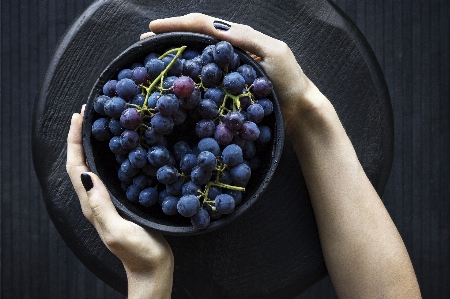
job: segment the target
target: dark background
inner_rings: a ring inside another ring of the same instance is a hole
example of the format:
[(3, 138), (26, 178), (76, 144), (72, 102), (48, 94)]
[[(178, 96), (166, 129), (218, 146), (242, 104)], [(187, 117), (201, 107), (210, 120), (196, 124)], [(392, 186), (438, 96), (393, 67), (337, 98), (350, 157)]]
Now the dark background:
[[(449, 90), (450, 5), (448, 0), (432, 1), (336, 0), (336, 4), (355, 22), (372, 47), (384, 73), (390, 93), (394, 115), (395, 141), (393, 166), (383, 199), (406, 244), (416, 271), (424, 298), (449, 298), (450, 263), (449, 258), (450, 199)], [(47, 213), (32, 163), (30, 136), (35, 98), (53, 52), (59, 40), (77, 17), (93, 1), (49, 1), (1, 1), (1, 123), (0, 127), (1, 163), (0, 247), (1, 253), (0, 298), (125, 298), (97, 278), (81, 264), (59, 236)], [(326, 278), (305, 292), (298, 298), (336, 298), (330, 280)], [(148, 25), (143, 24), (143, 33)]]

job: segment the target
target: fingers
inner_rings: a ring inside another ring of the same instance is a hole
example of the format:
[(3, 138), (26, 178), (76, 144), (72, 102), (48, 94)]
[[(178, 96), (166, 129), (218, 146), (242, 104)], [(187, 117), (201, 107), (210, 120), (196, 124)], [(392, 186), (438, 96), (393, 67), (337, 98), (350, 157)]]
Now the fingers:
[(155, 33), (151, 32), (147, 32), (140, 35), (140, 40), (143, 40), (144, 39), (155, 35)]
[[(184, 16), (155, 20), (150, 22), (149, 26), (152, 32), (156, 34), (166, 32), (181, 31), (194, 32), (209, 35), (229, 42), (233, 45), (257, 55), (263, 59), (268, 56), (269, 56), (272, 50), (276, 49), (280, 42), (280, 41), (266, 35), (246, 25), (239, 24), (230, 22), (199, 13), (192, 13)], [(222, 24), (226, 24), (230, 25), (228, 30), (215, 29), (214, 25), (214, 21), (218, 21)]]

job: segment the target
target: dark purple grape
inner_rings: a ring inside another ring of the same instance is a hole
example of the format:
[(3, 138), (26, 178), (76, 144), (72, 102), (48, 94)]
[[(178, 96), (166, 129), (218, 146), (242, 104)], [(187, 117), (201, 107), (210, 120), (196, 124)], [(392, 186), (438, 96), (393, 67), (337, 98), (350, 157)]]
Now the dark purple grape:
[(123, 174), (124, 175), (130, 178), (131, 178), (138, 174), (140, 170), (139, 169), (134, 167), (129, 160), (128, 158), (121, 163), (120, 170)]
[(194, 215), (190, 218), (191, 222), (191, 223), (195, 228), (200, 229), (204, 229), (209, 226), (211, 218), (207, 210), (203, 209), (201, 209)]
[(251, 121), (255, 123), (258, 123), (262, 121), (264, 117), (264, 110), (262, 106), (260, 104), (256, 103), (255, 104), (251, 104), (247, 109), (246, 111), (247, 113), (248, 121)]
[(161, 55), (157, 53), (151, 53), (147, 55), (144, 59), (144, 66), (146, 66), (148, 62), (152, 59), (158, 59)]
[(123, 111), (120, 117), (120, 122), (121, 124), (125, 129), (134, 130), (141, 124), (141, 115), (136, 108), (132, 107), (128, 108)]
[(172, 88), (174, 83), (178, 78), (177, 76), (169, 76), (165, 78), (163, 82), (163, 89), (165, 89), (164, 93), (165, 93), (169, 92)]
[(224, 122), (229, 129), (234, 130), (239, 130), (242, 126), (245, 120), (243, 114), (238, 111), (230, 111), (225, 115), (224, 120)]
[(167, 191), (168, 190), (164, 189), (159, 192), (158, 201), (158, 202), (161, 206), (165, 198), (168, 198), (166, 197), (170, 196)]
[(158, 169), (156, 176), (158, 181), (163, 184), (170, 184), (174, 183), (177, 179), (178, 177), (178, 173), (177, 169), (173, 166), (169, 165), (164, 165)]
[(242, 182), (246, 182), (250, 179), (251, 173), (251, 168), (245, 163), (241, 163), (234, 166), (230, 169), (230, 174), (233, 181), (233, 182), (237, 183)]
[[(178, 58), (178, 59), (175, 60), (170, 68), (167, 72), (167, 75), (170, 76), (180, 76), (183, 71), (183, 60)], [(164, 64), (164, 67), (167, 67), (172, 60), (174, 59), (175, 55), (171, 54), (165, 56), (162, 60)]]
[(192, 170), (190, 176), (191, 174), (191, 179), (195, 184), (199, 185), (203, 185), (208, 183), (211, 178), (212, 174), (212, 171), (207, 171), (198, 166), (195, 166)]
[(158, 145), (151, 147), (148, 151), (147, 158), (150, 163), (154, 166), (157, 167), (161, 167), (168, 164), (168, 163), (170, 159), (170, 153), (167, 148), (163, 146)]
[(135, 203), (139, 201), (139, 195), (141, 191), (141, 189), (139, 189), (139, 187), (133, 184), (132, 184), (127, 188), (126, 193), (126, 198), (131, 202)]
[(203, 170), (208, 171), (212, 171), (216, 169), (217, 163), (216, 156), (212, 153), (208, 151), (201, 151), (197, 157), (197, 165)]
[(235, 52), (233, 56), (233, 58), (228, 67), (228, 71), (233, 71), (237, 70), (237, 69), (240, 65), (240, 59), (239, 55)]
[(179, 214), (185, 217), (190, 217), (196, 214), (198, 211), (200, 207), (200, 202), (198, 198), (194, 195), (185, 195), (180, 198), (180, 199), (177, 204), (177, 209)]
[(102, 90), (104, 95), (111, 97), (117, 96), (116, 88), (117, 82), (117, 80), (108, 80), (104, 85)]
[(131, 73), (131, 79), (138, 85), (145, 84), (149, 79), (147, 75), (146, 68), (142, 66), (141, 66), (133, 69)]
[(207, 196), (209, 197), (207, 198), (214, 200), (216, 197), (217, 196), (223, 193), (221, 188), (217, 186), (210, 186)]
[(210, 119), (202, 119), (196, 123), (196, 133), (200, 138), (204, 138), (213, 136), (215, 131), (215, 122)]
[(116, 87), (117, 95), (127, 101), (129, 101), (135, 97), (138, 93), (139, 91), (138, 87), (134, 81), (131, 79), (125, 78), (123, 79), (118, 81)]
[(245, 65), (241, 65), (237, 70), (237, 72), (241, 74), (241, 75), (244, 79), (246, 84), (249, 86), (252, 84), (257, 77), (256, 71), (255, 71), (253, 67), (247, 64), (243, 64)]
[(264, 116), (266, 116), (270, 115), (273, 111), (273, 102), (266, 98), (262, 98), (264, 99), (260, 99), (256, 102), (259, 104), (263, 107), (264, 112)]
[(213, 57), (216, 64), (223, 68), (228, 66), (233, 60), (234, 56), (234, 49), (232, 45), (229, 42), (225, 41), (219, 41), (215, 46), (215, 48), (213, 52)]
[(104, 106), (104, 110), (106, 114), (107, 115), (112, 118), (120, 118), (121, 115), (123, 111), (127, 108), (127, 104), (125, 100), (123, 98), (117, 97), (112, 97), (111, 99), (106, 102)]
[(185, 76), (181, 76), (174, 81), (173, 86), (173, 91), (174, 93), (177, 97), (182, 98), (189, 97), (192, 93), (193, 92), (195, 87), (195, 83), (191, 77)]
[(115, 136), (111, 138), (109, 142), (109, 147), (112, 153), (119, 155), (124, 155), (128, 153), (128, 150), (124, 149), (121, 143), (121, 140), (119, 136)]
[(109, 119), (107, 118), (100, 118), (96, 120), (95, 120), (93, 124), (92, 125), (92, 134), (94, 138), (100, 141), (108, 141), (111, 137), (111, 133), (109, 129)]
[(179, 98), (180, 106), (186, 109), (192, 109), (194, 108), (200, 103), (201, 99), (201, 91), (196, 87), (195, 86), (194, 90), (191, 95), (185, 98)]
[(120, 140), (123, 148), (126, 149), (130, 150), (133, 149), (137, 146), (138, 146), (140, 137), (138, 132), (131, 130), (124, 130), (124, 131), (120, 136)]
[(153, 58), (147, 61), (145, 65), (147, 76), (151, 82), (152, 81), (155, 80), (165, 68), (164, 64), (165, 63), (160, 60), (156, 58)]
[(137, 186), (140, 190), (142, 190), (151, 186), (152, 182), (152, 179), (143, 173), (141, 173), (133, 177), (133, 184)]
[(126, 78), (131, 79), (131, 74), (132, 70), (127, 68), (128, 69), (124, 69), (120, 71), (117, 77), (118, 81), (119, 80)]
[(271, 129), (267, 126), (265, 125), (263, 125), (259, 127), (260, 132), (259, 136), (256, 141), (257, 142), (261, 144), (265, 144), (269, 143), (272, 137), (272, 133)]
[(175, 182), (166, 185), (166, 189), (169, 194), (170, 195), (181, 196), (182, 192), (182, 188), (183, 184), (181, 183), (180, 179), (176, 179)]
[(233, 134), (232, 130), (229, 129), (226, 124), (223, 123), (218, 125), (217, 124), (214, 135), (214, 139), (221, 145), (227, 145), (231, 142), (233, 138)]
[(197, 164), (197, 156), (194, 154), (187, 154), (183, 156), (180, 161), (180, 169), (185, 173), (190, 173), (192, 170)]
[(213, 53), (215, 49), (215, 45), (209, 45), (203, 49), (201, 56), (202, 63), (203, 65), (207, 65), (208, 63), (212, 63), (214, 62), (214, 58)]
[(180, 140), (175, 143), (173, 147), (173, 152), (176, 160), (179, 161), (187, 154), (191, 154), (192, 152), (192, 150), (187, 142)]
[(176, 196), (168, 195), (162, 202), (162, 211), (167, 215), (174, 215), (178, 214), (177, 205), (178, 202), (180, 198)]
[(160, 113), (156, 113), (152, 119), (151, 120), (151, 125), (155, 132), (166, 135), (171, 133), (174, 125), (172, 117), (163, 115)]
[(94, 109), (98, 114), (102, 115), (106, 115), (104, 108), (105, 103), (111, 98), (105, 95), (98, 95), (94, 100), (93, 105)]
[(200, 151), (208, 151), (212, 152), (215, 156), (218, 156), (220, 152), (220, 147), (218, 143), (215, 139), (211, 138), (202, 138), (198, 143), (198, 148)]
[(174, 124), (175, 125), (179, 125), (184, 123), (187, 117), (187, 113), (185, 109), (181, 107), (179, 107), (171, 116), (173, 120)]
[(138, 94), (128, 103), (131, 104), (136, 105), (140, 107), (142, 107), (145, 101), (145, 96), (139, 93), (140, 94)]
[(153, 92), (149, 97), (147, 101), (147, 107), (150, 108), (156, 108), (157, 101), (161, 95), (161, 93), (159, 92)]
[(182, 195), (193, 195), (197, 196), (200, 195), (200, 186), (196, 184), (191, 181), (189, 181), (182, 185)]
[(225, 93), (221, 88), (212, 87), (207, 89), (204, 95), (204, 99), (209, 99), (215, 102), (218, 107), (222, 105), (223, 101), (224, 101)]
[(254, 80), (253, 85), (252, 92), (255, 96), (257, 98), (263, 98), (268, 96), (271, 92), (273, 88), (272, 82), (266, 77), (259, 77)]
[(196, 82), (201, 74), (202, 66), (200, 62), (195, 60), (187, 60), (184, 62), (183, 69), (183, 73), (185, 76), (189, 76), (191, 78)]
[(150, 207), (155, 205), (158, 201), (158, 197), (159, 195), (158, 191), (154, 188), (153, 187), (149, 187), (142, 190), (139, 195), (139, 203), (144, 206), (146, 207)]
[(199, 56), (200, 54), (201, 56), (201, 52), (195, 49), (192, 49), (188, 48), (184, 50), (182, 54), (182, 58), (186, 60), (189, 60)]
[(209, 63), (204, 66), (203, 66), (201, 74), (201, 79), (204, 86), (208, 87), (212, 87), (219, 86), (221, 82), (220, 83), (222, 76), (222, 72), (220, 68), (217, 64), (213, 63)]
[(258, 126), (253, 122), (249, 121), (244, 122), (244, 123), (239, 131), (241, 137), (246, 140), (255, 141), (258, 137), (260, 133)]
[(223, 86), (226, 91), (233, 95), (236, 95), (241, 94), (242, 91), (245, 87), (245, 81), (243, 77), (237, 72), (231, 72), (226, 75), (223, 80)]
[(241, 191), (236, 190), (226, 189), (224, 192), (224, 193), (229, 195), (232, 196), (235, 202), (235, 206), (237, 206), (242, 202), (242, 198), (243, 196)]
[(198, 111), (201, 116), (206, 119), (212, 119), (218, 116), (219, 112), (218, 108), (216, 104), (216, 103), (211, 100), (207, 99), (205, 99), (201, 101), (198, 106)]
[(161, 115), (165, 115), (167, 116), (172, 114), (177, 110), (179, 106), (179, 102), (177, 97), (173, 94), (165, 94), (158, 98), (156, 105), (156, 107)]
[(148, 160), (147, 157), (147, 150), (146, 150), (142, 147), (139, 146), (130, 151), (129, 156), (130, 163), (136, 168), (142, 168), (146, 165)]
[(222, 162), (226, 164), (228, 166), (234, 166), (243, 162), (243, 154), (242, 150), (238, 145), (234, 144), (229, 144), (231, 145), (226, 146), (222, 152)]
[(214, 199), (215, 203), (215, 206), (218, 212), (222, 214), (229, 214), (233, 212), (235, 208), (235, 203), (234, 199), (231, 195), (227, 194), (220, 194)]

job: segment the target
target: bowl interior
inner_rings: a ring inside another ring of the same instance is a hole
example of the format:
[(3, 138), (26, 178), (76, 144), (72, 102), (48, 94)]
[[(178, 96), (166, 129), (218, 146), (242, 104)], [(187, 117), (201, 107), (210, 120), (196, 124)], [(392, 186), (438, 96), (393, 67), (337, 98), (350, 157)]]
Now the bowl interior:
[[(272, 140), (267, 145), (257, 145), (258, 156), (261, 161), (260, 167), (254, 171), (244, 193), (242, 202), (233, 213), (223, 216), (217, 220), (211, 220), (211, 224), (207, 228), (200, 230), (192, 226), (190, 219), (179, 215), (171, 216), (165, 215), (158, 204), (149, 208), (128, 201), (125, 196), (125, 192), (121, 189), (121, 184), (117, 176), (119, 165), (116, 161), (114, 155), (109, 149), (108, 142), (101, 142), (95, 139), (91, 133), (92, 123), (100, 117), (93, 108), (93, 100), (102, 93), (102, 87), (108, 80), (116, 78), (121, 69), (127, 68), (135, 62), (142, 62), (150, 52), (162, 53), (170, 47), (185, 45), (189, 48), (201, 50), (208, 45), (215, 44), (220, 40), (204, 35), (191, 33), (166, 33), (142, 40), (132, 45), (111, 62), (99, 77), (92, 89), (86, 105), (83, 127), (83, 144), (87, 161), (92, 172), (96, 173), (103, 181), (110, 193), (112, 201), (120, 213), (125, 217), (147, 228), (154, 229), (164, 234), (177, 235), (187, 235), (208, 232), (223, 226), (240, 216), (257, 200), (261, 197), (275, 171), (280, 158), (284, 142), (284, 134), (282, 118), (277, 99), (273, 91), (269, 97), (272, 101), (274, 108), (274, 112), (264, 118), (263, 123), (272, 129)], [(253, 66), (257, 73), (258, 78), (265, 75), (261, 67), (248, 55), (240, 49), (235, 48), (235, 52), (240, 56), (241, 64), (248, 64)], [(186, 128), (175, 126), (174, 130), (178, 131), (175, 135), (184, 135)]]

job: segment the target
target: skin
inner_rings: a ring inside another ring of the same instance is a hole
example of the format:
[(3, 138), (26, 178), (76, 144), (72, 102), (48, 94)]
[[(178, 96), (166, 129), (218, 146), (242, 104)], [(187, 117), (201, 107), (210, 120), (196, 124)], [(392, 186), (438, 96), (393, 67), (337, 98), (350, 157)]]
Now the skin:
[[(140, 38), (146, 38), (159, 33), (175, 31), (186, 31), (202, 33), (224, 40), (251, 53), (259, 62), (271, 80), (279, 100), (286, 133), (291, 139), (306, 181), (317, 223), (322, 248), (328, 271), (339, 298), (421, 298), (419, 287), (409, 256), (399, 233), (382, 202), (363, 170), (352, 145), (331, 103), (305, 75), (288, 46), (284, 43), (255, 30), (248, 26), (224, 21), (232, 26), (228, 31), (216, 30), (212, 22), (218, 19), (202, 14), (195, 13), (179, 17), (156, 20), (150, 23), (151, 32), (143, 34)], [(173, 257), (169, 247), (160, 235), (148, 232), (120, 218), (109, 199), (106, 189), (93, 173), (94, 188), (87, 193), (80, 183), (80, 174), (87, 171), (81, 144), (81, 116), (74, 113), (68, 139), (68, 171), (80, 200), (83, 212), (96, 228), (105, 244), (123, 261), (131, 286), (136, 294), (144, 294), (143, 288), (162, 292), (166, 290), (169, 299), (173, 267)], [(167, 298), (162, 296), (134, 297), (135, 298)], [(136, 246), (146, 250), (135, 250)]]

